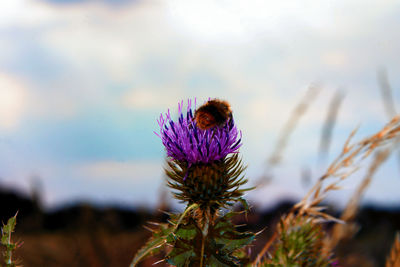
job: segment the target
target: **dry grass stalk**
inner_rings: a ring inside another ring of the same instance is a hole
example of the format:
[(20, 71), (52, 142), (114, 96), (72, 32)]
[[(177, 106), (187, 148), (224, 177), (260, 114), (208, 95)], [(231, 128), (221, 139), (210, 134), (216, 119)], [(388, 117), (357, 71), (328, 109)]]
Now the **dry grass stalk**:
[(304, 96), (294, 109), (291, 114), (291, 115), (286, 123), (283, 127), (279, 135), (279, 137), (271, 154), (268, 158), (267, 162), (266, 171), (259, 179), (256, 183), (256, 187), (260, 187), (264, 185), (271, 179), (271, 175), (267, 173), (271, 167), (277, 165), (281, 161), (283, 153), (286, 147), (288, 142), (291, 135), (294, 131), (300, 119), (305, 113), (310, 105), (315, 99), (318, 94), (321, 90), (320, 86), (315, 84), (311, 84), (308, 89)]
[(400, 267), (400, 233), (397, 233), (396, 237), (391, 250), (390, 254), (387, 258), (385, 267)]
[(396, 111), (392, 93), (392, 89), (388, 80), (387, 73), (386, 69), (383, 68), (377, 72), (377, 77), (382, 97), (383, 103), (387, 116), (390, 118), (397, 114)]
[[(396, 115), (397, 114), (395, 106), (395, 104), (392, 92), (393, 92), (392, 88), (389, 82), (387, 72), (385, 68), (383, 68), (377, 71), (377, 78), (382, 98), (383, 105), (387, 116), (390, 118)], [(400, 167), (400, 150), (397, 154), (397, 159), (399, 167)]]
[(373, 162), (372, 162), (366, 175), (351, 198), (341, 216), (340, 220), (346, 223), (344, 224), (336, 224), (333, 228), (331, 236), (326, 238), (324, 242), (324, 249), (325, 253), (329, 253), (337, 245), (339, 241), (346, 237), (347, 238), (353, 236), (358, 229), (357, 225), (353, 223), (359, 208), (359, 204), (361, 200), (363, 194), (371, 182), (374, 175), (378, 168), (388, 157), (391, 151), (389, 148), (384, 150), (376, 153)]
[(304, 96), (292, 112), (290, 117), (282, 129), (281, 133), (273, 151), (271, 155), (268, 159), (268, 163), (270, 166), (275, 165), (280, 162), (283, 152), (286, 147), (291, 134), (292, 134), (296, 127), (300, 119), (305, 113), (310, 105), (314, 100), (320, 91), (321, 87), (317, 85), (313, 84), (309, 86), (308, 90)]
[[(328, 192), (339, 188), (338, 183), (346, 178), (359, 169), (361, 162), (369, 156), (375, 149), (380, 148), (386, 145), (395, 145), (400, 135), (400, 117), (396, 116), (377, 133), (364, 139), (359, 142), (354, 144), (350, 144), (351, 139), (356, 134), (356, 129), (351, 133), (344, 146), (341, 153), (332, 163), (324, 174), (319, 179), (300, 202), (296, 204), (285, 218), (283, 223), (288, 225), (294, 213), (297, 216), (307, 216), (314, 219), (316, 222), (325, 221), (329, 221), (344, 222), (323, 212), (321, 207), (317, 207), (325, 198)], [(267, 252), (277, 237), (275, 233), (266, 244), (253, 263), (255, 267), (258, 266), (262, 258)], [(383, 157), (370, 167), (370, 172), (373, 173), (379, 165)], [(329, 179), (333, 179), (328, 184), (324, 186), (325, 182)]]
[(325, 123), (324, 123), (322, 131), (321, 136), (319, 151), (319, 156), (320, 158), (324, 155), (328, 153), (331, 141), (332, 133), (333, 129), (335, 125), (338, 112), (342, 102), (344, 98), (344, 94), (342, 92), (338, 91), (337, 91), (333, 97), (330, 103)]
[[(373, 135), (362, 140), (356, 144), (350, 145), (350, 139), (354, 136), (355, 131), (352, 132), (345, 144), (341, 153), (328, 168), (325, 174), (321, 176), (321, 177), (314, 186), (299, 203), (294, 207), (298, 209), (300, 214), (307, 213), (314, 204), (318, 204), (325, 198), (327, 193), (338, 188), (338, 183), (343, 180), (359, 169), (362, 161), (366, 158), (376, 149), (386, 145), (393, 145), (397, 142), (397, 138), (400, 134), (400, 117), (398, 116), (392, 119), (382, 130)], [(331, 182), (324, 186), (325, 182), (331, 178)], [(378, 166), (372, 166), (375, 168)]]

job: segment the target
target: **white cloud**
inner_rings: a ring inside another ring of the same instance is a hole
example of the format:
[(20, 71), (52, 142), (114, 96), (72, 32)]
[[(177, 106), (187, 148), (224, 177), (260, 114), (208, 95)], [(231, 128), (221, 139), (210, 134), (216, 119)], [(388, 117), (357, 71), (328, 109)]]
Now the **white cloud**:
[(86, 163), (78, 167), (78, 172), (80, 172), (84, 178), (97, 180), (97, 179), (110, 181), (115, 180), (133, 180), (144, 184), (150, 178), (157, 178), (161, 176), (163, 172), (162, 163), (158, 161), (131, 161), (127, 162), (115, 161), (98, 161), (96, 162)]
[[(153, 53), (163, 50), (162, 45), (168, 38), (169, 31), (163, 26), (162, 11), (156, 5), (148, 4), (135, 4), (131, 8), (111, 9), (103, 5), (97, 5), (93, 3), (69, 8), (57, 8), (58, 17), (51, 21), (54, 26), (47, 29), (42, 33), (41, 39), (46, 48), (62, 56), (73, 67), (83, 72), (95, 69), (97, 74), (101, 71), (115, 82), (121, 82), (130, 80), (137, 64)], [(153, 20), (154, 16), (160, 19)]]
[(25, 27), (32, 28), (39, 25), (49, 22), (58, 16), (50, 7), (43, 3), (39, 1), (29, 0), (14, 0), (12, 1), (0, 1), (0, 28), (5, 28), (10, 26)]
[(26, 110), (28, 94), (26, 86), (23, 81), (7, 74), (0, 73), (0, 127), (6, 129), (10, 130), (16, 128), (19, 124)]
[(128, 108), (135, 109), (148, 109), (165, 110), (169, 108), (177, 107), (177, 103), (179, 102), (182, 97), (179, 93), (179, 89), (171, 88), (165, 88), (161, 92), (160, 89), (154, 88), (148, 88), (146, 89), (133, 89), (122, 95), (121, 100), (122, 105)]
[(332, 4), (331, 2), (323, 3), (319, 1), (304, 1), (300, 2), (292, 1), (273, 1), (255, 0), (250, 3), (244, 0), (224, 1), (218, 1), (208, 0), (204, 1), (182, 0), (174, 0), (170, 1), (165, 1), (167, 9), (170, 14), (169, 19), (174, 23), (176, 28), (199, 41), (216, 43), (220, 43), (226, 45), (251, 42), (259, 37), (259, 35), (267, 33), (276, 36), (283, 36), (282, 28), (290, 27), (294, 24), (322, 28), (333, 22), (333, 15), (330, 11)]
[(37, 93), (31, 92), (30, 95), (29, 111), (29, 116), (49, 119), (54, 120), (59, 120), (70, 119), (75, 117), (79, 115), (79, 112), (82, 107), (79, 105), (82, 105), (81, 98), (75, 95), (71, 92), (62, 90), (54, 90), (50, 91), (46, 91), (41, 93)]

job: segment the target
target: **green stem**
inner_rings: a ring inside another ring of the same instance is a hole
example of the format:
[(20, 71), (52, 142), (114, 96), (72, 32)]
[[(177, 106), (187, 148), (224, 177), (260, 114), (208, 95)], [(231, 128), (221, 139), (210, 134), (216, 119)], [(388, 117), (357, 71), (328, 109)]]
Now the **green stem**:
[(203, 265), (204, 251), (205, 241), (205, 237), (203, 234), (202, 241), (201, 252), (200, 263), (200, 267), (204, 266)]
[(186, 208), (184, 212), (181, 215), (179, 219), (174, 228), (174, 232), (176, 230), (188, 212), (196, 208), (198, 208), (199, 205), (195, 203)]
[[(11, 249), (8, 247), (7, 246), (8, 253), (7, 266), (11, 266), (12, 262), (12, 249)], [(11, 243), (11, 230), (8, 235), (8, 245), (12, 244)]]
[(208, 234), (209, 226), (209, 220), (210, 212), (208, 208), (207, 210), (204, 217), (205, 217), (205, 222), (203, 226), (202, 233), (202, 242), (200, 262), (200, 267), (203, 267), (204, 251), (205, 244), (205, 240)]
[[(13, 249), (11, 245), (11, 235), (12, 229), (10, 229), (6, 231), (7, 236), (7, 240), (5, 245), (4, 243), (2, 244), (6, 246), (5, 257), (5, 262), (6, 266), (12, 266), (12, 251)], [(8, 226), (7, 224), (6, 228)]]

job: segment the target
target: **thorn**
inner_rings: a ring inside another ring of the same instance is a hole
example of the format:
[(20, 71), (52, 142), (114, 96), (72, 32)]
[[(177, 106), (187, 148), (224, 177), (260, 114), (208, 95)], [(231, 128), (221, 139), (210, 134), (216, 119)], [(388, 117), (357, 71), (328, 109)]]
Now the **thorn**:
[(152, 264), (153, 265), (155, 265), (163, 262), (167, 259), (163, 259), (161, 260), (160, 260)]
[(170, 216), (175, 215), (173, 213), (169, 212), (159, 209), (158, 210), (158, 211), (167, 215)]
[(259, 231), (253, 234), (256, 236), (260, 234), (266, 230), (268, 228), (266, 227), (265, 227)]
[(163, 224), (156, 222), (149, 221), (146, 223), (156, 226), (160, 226)]
[(145, 225), (143, 225), (143, 229), (144, 228), (149, 231), (153, 233), (156, 232), (154, 229), (152, 229), (149, 227)]

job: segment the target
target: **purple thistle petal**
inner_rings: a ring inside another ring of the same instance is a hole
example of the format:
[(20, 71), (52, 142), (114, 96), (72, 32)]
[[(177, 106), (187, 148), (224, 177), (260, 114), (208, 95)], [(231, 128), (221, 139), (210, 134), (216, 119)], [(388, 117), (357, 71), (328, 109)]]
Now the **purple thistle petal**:
[[(178, 103), (178, 121), (172, 121), (169, 108), (164, 117), (163, 113), (157, 121), (160, 127), (160, 134), (156, 133), (161, 139), (167, 151), (168, 156), (176, 160), (189, 162), (189, 165), (197, 163), (209, 163), (213, 161), (219, 160), (231, 153), (237, 153), (241, 145), (241, 139), (242, 135), (240, 131), (240, 137), (238, 140), (238, 131), (232, 118), (222, 127), (216, 127), (204, 130), (198, 128), (193, 118), (192, 101), (188, 100), (187, 112), (183, 112), (183, 101)], [(193, 103), (196, 107), (196, 98)]]

